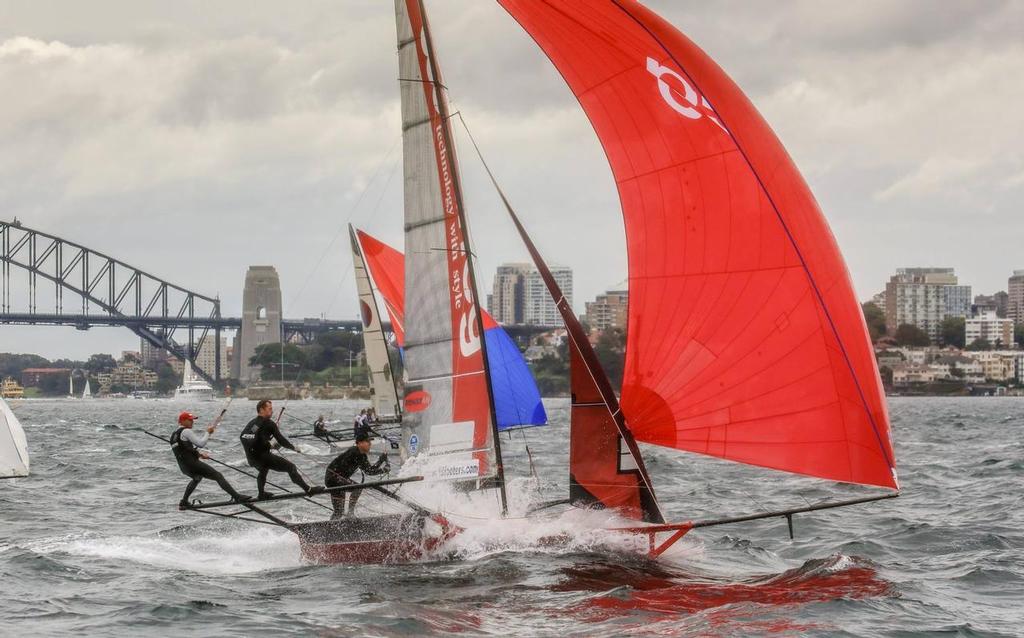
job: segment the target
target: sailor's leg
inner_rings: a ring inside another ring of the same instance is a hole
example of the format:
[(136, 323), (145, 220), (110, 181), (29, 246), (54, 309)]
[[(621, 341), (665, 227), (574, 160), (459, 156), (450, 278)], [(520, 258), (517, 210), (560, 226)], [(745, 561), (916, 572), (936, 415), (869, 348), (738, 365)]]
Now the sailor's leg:
[(351, 515), (354, 514), (355, 507), (357, 502), (358, 501), (362, 491), (361, 489), (356, 489), (349, 492), (350, 495), (348, 504), (348, 508), (347, 512)]
[(202, 461), (197, 462), (196, 474), (200, 476), (213, 480), (227, 493), (234, 499), (239, 499), (242, 495), (234, 489), (232, 485), (227, 481), (221, 473)]
[[(338, 518), (344, 515), (344, 511), (345, 497), (344, 493), (331, 493), (331, 501), (334, 512), (331, 518)], [(325, 481), (325, 487), (333, 487), (344, 484), (331, 477), (327, 477)]]
[(203, 477), (198, 474), (191, 475), (192, 480), (188, 484), (179, 505), (187, 505), (191, 495), (201, 481)]
[(266, 494), (265, 487), (267, 480), (269, 469), (266, 465), (261, 465), (258, 467), (257, 484), (258, 498), (263, 498)]
[(286, 472), (294, 484), (300, 487), (304, 491), (309, 491), (310, 487), (300, 474), (295, 464), (280, 456), (268, 454), (262, 459), (264, 467), (281, 472)]

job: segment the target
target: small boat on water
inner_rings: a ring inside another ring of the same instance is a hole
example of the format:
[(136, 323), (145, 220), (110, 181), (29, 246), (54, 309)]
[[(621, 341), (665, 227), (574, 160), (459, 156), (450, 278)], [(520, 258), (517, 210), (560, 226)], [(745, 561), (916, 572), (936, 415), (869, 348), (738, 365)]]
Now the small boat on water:
[(213, 400), (216, 398), (214, 389), (203, 379), (194, 373), (190, 359), (185, 359), (183, 370), (183, 374), (182, 385), (175, 389), (174, 399), (179, 400), (200, 401)]
[(84, 388), (81, 397), (83, 399), (89, 399), (93, 398), (90, 385), (90, 381), (87, 373), (84, 376)]
[(27, 440), (22, 426), (5, 400), (0, 397), (0, 479), (29, 476), (30, 462), (27, 445)]

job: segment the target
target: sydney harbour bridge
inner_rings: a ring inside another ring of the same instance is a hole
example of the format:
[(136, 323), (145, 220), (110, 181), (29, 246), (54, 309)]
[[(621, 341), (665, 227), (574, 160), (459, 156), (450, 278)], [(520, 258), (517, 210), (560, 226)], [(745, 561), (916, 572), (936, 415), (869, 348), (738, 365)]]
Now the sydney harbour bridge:
[[(29, 228), (16, 221), (0, 221), (0, 324), (51, 326), (73, 326), (83, 331), (96, 326), (123, 326), (156, 348), (166, 350), (178, 359), (192, 361), (194, 370), (211, 384), (225, 378), (221, 356), (222, 331), (244, 330), (242, 317), (223, 316), (219, 298), (205, 295), (164, 280), (110, 256), (48, 233)], [(319, 319), (289, 319), (281, 318), (281, 335), (286, 342), (311, 343), (319, 333), (335, 330), (361, 332), (362, 322)], [(214, 340), (215, 363), (212, 370), (203, 369), (196, 362), (196, 355), (207, 339)], [(532, 326), (510, 326), (505, 329), (521, 341), (546, 328)]]

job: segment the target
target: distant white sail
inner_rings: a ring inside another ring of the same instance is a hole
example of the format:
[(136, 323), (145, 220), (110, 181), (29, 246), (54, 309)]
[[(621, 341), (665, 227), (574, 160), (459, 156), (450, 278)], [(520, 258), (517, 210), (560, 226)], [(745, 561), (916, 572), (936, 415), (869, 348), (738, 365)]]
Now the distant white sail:
[(91, 398), (92, 396), (90, 385), (90, 382), (86, 373), (85, 378), (85, 385), (82, 395), (82, 399)]
[(17, 418), (4, 400), (0, 398), (0, 478), (7, 478), (29, 476), (29, 459), (26, 436)]
[(363, 325), (363, 336), (367, 362), (370, 373), (373, 396), (373, 406), (379, 418), (387, 420), (399, 417), (401, 413), (395, 379), (391, 365), (386, 340), (378, 311), (378, 307), (369, 271), (366, 265), (358, 237), (350, 223), (349, 227), (355, 275)]

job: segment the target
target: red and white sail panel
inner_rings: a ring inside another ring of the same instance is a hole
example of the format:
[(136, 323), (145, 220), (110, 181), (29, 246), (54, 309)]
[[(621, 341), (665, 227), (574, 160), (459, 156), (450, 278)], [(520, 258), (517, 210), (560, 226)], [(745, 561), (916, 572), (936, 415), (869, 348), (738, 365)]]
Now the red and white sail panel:
[(406, 456), (444, 458), (424, 471), (434, 471), (434, 476), (455, 479), (471, 479), (497, 476), (498, 470), (493, 433), (491, 405), (485, 367), (478, 306), (471, 274), (458, 171), (449, 123), (446, 93), (441, 82), (426, 18), (419, 0), (396, 0), (404, 160), (405, 250), (406, 283), (404, 317), (404, 362), (406, 374), (403, 425), (403, 452)]
[(841, 481), (896, 487), (889, 420), (870, 340), (840, 251), (811, 192), (776, 136), (739, 88), (705, 53), (668, 23), (633, 0), (498, 0), (546, 52), (582, 105), (604, 147), (617, 184), (625, 222), (629, 269), (628, 345), (621, 403), (628, 425), (639, 440), (765, 467)]

